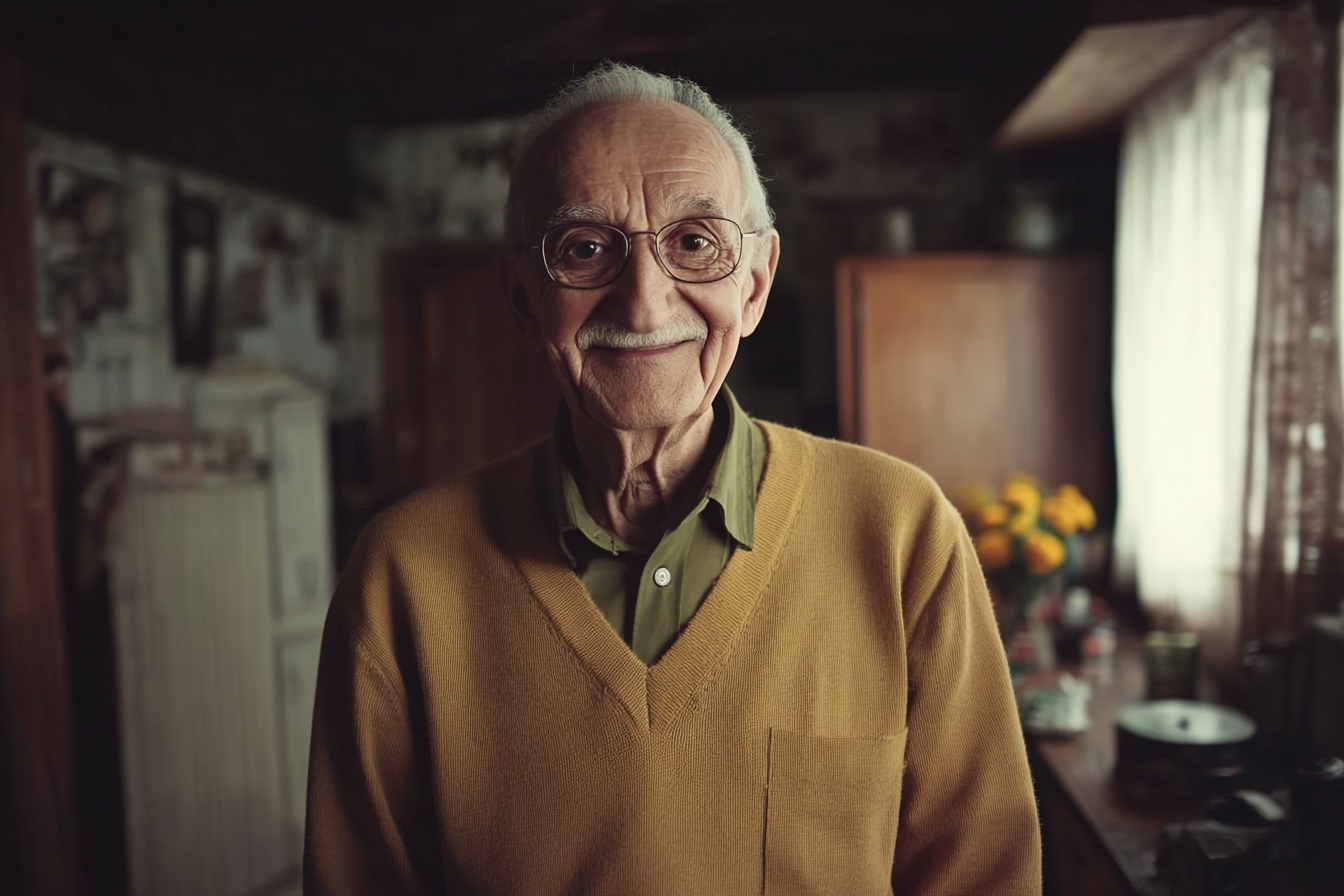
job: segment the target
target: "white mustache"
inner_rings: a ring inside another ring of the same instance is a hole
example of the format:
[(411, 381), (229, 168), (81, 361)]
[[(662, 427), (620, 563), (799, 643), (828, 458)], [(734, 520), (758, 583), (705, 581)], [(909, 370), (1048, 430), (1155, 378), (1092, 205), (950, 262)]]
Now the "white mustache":
[(651, 333), (636, 333), (621, 325), (609, 322), (593, 322), (584, 324), (575, 335), (575, 342), (580, 351), (596, 348), (625, 349), (623, 350), (654, 348), (690, 341), (707, 340), (708, 328), (704, 321), (687, 318), (676, 318)]

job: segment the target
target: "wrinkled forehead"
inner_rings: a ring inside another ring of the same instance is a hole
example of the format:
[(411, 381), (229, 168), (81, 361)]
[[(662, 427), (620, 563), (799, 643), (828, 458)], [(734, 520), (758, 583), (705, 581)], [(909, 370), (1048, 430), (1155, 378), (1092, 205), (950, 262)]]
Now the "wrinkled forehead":
[(557, 123), (532, 145), (518, 174), (527, 229), (534, 236), (551, 224), (572, 220), (596, 220), (627, 227), (629, 217), (673, 220), (672, 216), (711, 215), (740, 219), (745, 205), (740, 167), (726, 141), (704, 117), (679, 103), (625, 100), (587, 106)]

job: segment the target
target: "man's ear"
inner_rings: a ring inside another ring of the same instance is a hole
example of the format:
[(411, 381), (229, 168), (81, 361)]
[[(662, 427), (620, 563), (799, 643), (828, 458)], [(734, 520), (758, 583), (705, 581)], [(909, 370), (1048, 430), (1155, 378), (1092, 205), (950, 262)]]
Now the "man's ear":
[(747, 283), (742, 317), (741, 336), (746, 337), (754, 332), (762, 318), (778, 264), (780, 252), (780, 239), (777, 231), (772, 229), (762, 238), (769, 240), (768, 248), (757, 249)]
[(497, 256), (498, 275), (509, 305), (512, 316), (526, 345), (533, 348), (539, 348), (542, 342), (540, 328), (523, 276), (517, 268), (516, 259), (508, 249), (502, 249)]

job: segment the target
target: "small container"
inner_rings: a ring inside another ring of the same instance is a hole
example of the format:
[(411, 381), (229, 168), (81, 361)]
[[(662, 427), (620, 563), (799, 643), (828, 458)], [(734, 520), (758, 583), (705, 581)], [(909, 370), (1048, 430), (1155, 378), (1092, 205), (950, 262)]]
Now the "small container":
[(1178, 632), (1157, 631), (1146, 634), (1144, 644), (1144, 657), (1146, 673), (1146, 700), (1195, 700), (1197, 696), (1199, 649), (1198, 634), (1193, 632)]
[(1062, 602), (1059, 619), (1060, 623), (1066, 627), (1081, 628), (1085, 627), (1091, 619), (1092, 596), (1086, 588), (1079, 586), (1073, 586), (1066, 591)]
[(1106, 658), (1114, 654), (1117, 640), (1115, 624), (1112, 620), (1099, 620), (1088, 628), (1082, 633), (1080, 647), (1081, 656), (1085, 660)]

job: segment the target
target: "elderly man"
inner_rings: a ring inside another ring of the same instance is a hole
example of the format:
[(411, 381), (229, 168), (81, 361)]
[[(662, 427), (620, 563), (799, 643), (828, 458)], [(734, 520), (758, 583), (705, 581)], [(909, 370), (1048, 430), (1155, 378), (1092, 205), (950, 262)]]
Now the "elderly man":
[(698, 86), (611, 64), (570, 85), (539, 116), (517, 163), (506, 213), (513, 249), (500, 264), (506, 292), (525, 339), (546, 355), (564, 396), (553, 437), (476, 473), (408, 497), (368, 527), (336, 593), (325, 631), (312, 746), (305, 879), (309, 894), (609, 894), (1026, 894), (1040, 890), (1040, 839), (1024, 746), (982, 575), (960, 520), (927, 476), (896, 458), (747, 418), (723, 384), (739, 344), (761, 321), (781, 247), (747, 142)]

